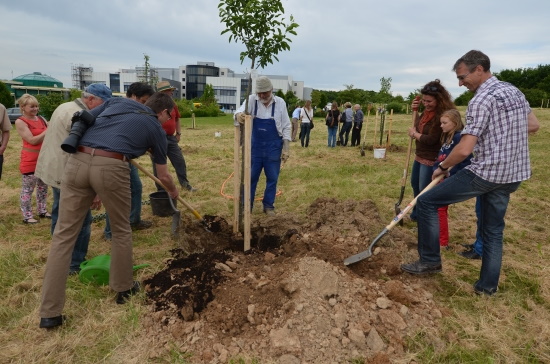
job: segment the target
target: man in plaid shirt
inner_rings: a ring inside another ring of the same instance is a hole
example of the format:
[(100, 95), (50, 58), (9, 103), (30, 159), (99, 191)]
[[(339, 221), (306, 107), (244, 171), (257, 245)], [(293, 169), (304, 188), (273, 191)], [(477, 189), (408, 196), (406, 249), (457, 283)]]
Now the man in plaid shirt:
[(466, 126), (462, 133), (461, 141), (434, 173), (434, 178), (441, 174), (447, 174), (450, 168), (459, 163), (473, 152), (474, 156), (470, 165), (419, 197), (417, 202), (418, 222), (418, 249), (420, 260), (402, 265), (401, 269), (412, 274), (438, 273), (442, 270), (439, 242), (438, 207), (455, 203), (479, 196), (481, 200), (480, 233), (484, 243), (481, 270), (479, 279), (474, 285), (474, 293), (492, 295), (497, 291), (502, 261), (504, 218), (511, 193), (517, 190), (521, 182), (530, 178), (531, 172), (528, 145), (528, 133), (537, 132), (540, 123), (532, 112), (524, 95), (513, 85), (500, 81), (490, 73), (490, 57), (479, 51), (473, 49), (457, 60), (453, 68), (456, 73), (459, 85), (466, 87), (476, 94), (469, 103), (466, 115)]

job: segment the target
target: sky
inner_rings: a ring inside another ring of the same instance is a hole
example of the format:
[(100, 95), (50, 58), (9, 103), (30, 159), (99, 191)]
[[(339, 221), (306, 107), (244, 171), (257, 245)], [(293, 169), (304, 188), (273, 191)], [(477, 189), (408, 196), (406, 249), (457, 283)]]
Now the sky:
[[(286, 21), (292, 15), (299, 25), (296, 36), (291, 36), (290, 50), (277, 54), (279, 61), (258, 70), (259, 74), (290, 75), (295, 81), (303, 81), (306, 87), (323, 90), (341, 90), (352, 84), (354, 88), (379, 91), (381, 77), (390, 78), (392, 95), (407, 96), (431, 80), (439, 79), (455, 98), (467, 90), (459, 87), (452, 66), (458, 58), (471, 49), (481, 50), (491, 58), (491, 71), (496, 72), (506, 69), (528, 68), (550, 63), (550, 20), (550, 1), (534, 0), (464, 0), (460, 1), (398, 0), (375, 1), (371, 0), (282, 0)], [(248, 72), (251, 63), (247, 58), (242, 65), (238, 55), (246, 49), (243, 44), (228, 41), (228, 34), (221, 35), (226, 25), (220, 22), (218, 10), (219, 0), (182, 1), (154, 0), (97, 0), (90, 2), (67, 0), (0, 0), (0, 79), (10, 79), (27, 73), (40, 72), (58, 79), (67, 87), (72, 87), (71, 65), (91, 66), (97, 72), (116, 72), (122, 69), (144, 65), (144, 53), (149, 56), (151, 66), (175, 68), (201, 61), (214, 62), (217, 67), (227, 67), (238, 73)]]

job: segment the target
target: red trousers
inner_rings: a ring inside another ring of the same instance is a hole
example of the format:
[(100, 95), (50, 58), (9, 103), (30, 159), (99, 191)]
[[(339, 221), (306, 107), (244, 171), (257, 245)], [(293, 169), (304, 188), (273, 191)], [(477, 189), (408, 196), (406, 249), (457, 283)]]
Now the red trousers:
[(439, 236), (440, 246), (444, 247), (448, 246), (449, 239), (448, 224), (448, 216), (447, 212), (448, 210), (448, 206), (444, 206), (439, 208), (438, 209), (439, 227), (439, 231), (440, 235)]

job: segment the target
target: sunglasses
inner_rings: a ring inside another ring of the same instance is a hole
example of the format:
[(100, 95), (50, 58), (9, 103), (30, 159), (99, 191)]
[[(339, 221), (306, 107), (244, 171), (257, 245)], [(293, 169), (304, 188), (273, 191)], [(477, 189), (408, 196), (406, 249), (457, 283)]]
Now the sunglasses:
[(426, 93), (436, 93), (438, 92), (438, 88), (435, 86), (425, 86), (421, 91), (421, 93), (425, 94)]

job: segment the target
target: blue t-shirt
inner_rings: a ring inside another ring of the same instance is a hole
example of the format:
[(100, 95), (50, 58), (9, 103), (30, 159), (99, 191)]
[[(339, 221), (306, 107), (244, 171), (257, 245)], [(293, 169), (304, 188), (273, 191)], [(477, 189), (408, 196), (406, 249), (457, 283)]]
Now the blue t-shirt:
[(136, 158), (146, 153), (150, 148), (153, 153), (154, 164), (167, 164), (167, 143), (166, 134), (152, 109), (134, 100), (125, 98), (111, 98), (89, 112), (96, 117), (94, 124), (90, 126), (81, 139), (79, 145), (120, 153), (131, 159)]
[[(443, 144), (440, 150), (436, 161), (433, 167), (434, 172), (440, 163), (445, 160), (452, 150), (459, 142), (461, 138), (461, 131), (456, 131), (451, 142), (447, 144)], [(460, 163), (454, 166), (450, 171), (450, 175), (453, 175), (466, 166), (470, 164), (473, 155), (471, 154)]]

